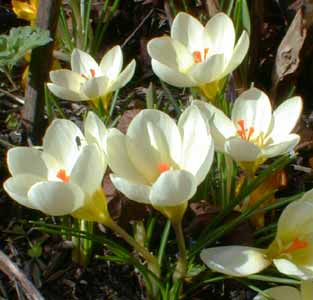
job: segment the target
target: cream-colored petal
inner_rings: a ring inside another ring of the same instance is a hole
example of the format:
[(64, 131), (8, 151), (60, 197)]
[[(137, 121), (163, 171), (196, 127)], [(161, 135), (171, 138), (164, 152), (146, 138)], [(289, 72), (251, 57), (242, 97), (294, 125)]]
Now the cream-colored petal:
[(116, 188), (128, 198), (139, 203), (150, 204), (149, 196), (150, 192), (150, 187), (147, 185), (135, 183), (131, 182), (124, 178), (111, 174), (110, 177), (113, 184)]
[(72, 71), (73, 71), (79, 74), (87, 76), (89, 78), (92, 74), (91, 70), (94, 70), (98, 77), (101, 74), (100, 69), (96, 61), (87, 53), (83, 51), (76, 48), (75, 48), (72, 53), (71, 58), (71, 65)]
[(196, 177), (198, 186), (203, 181), (209, 171), (213, 161), (214, 151), (214, 147), (212, 138), (210, 134), (210, 130), (201, 114), (200, 110), (194, 105), (190, 105), (183, 113), (180, 117), (178, 122), (178, 126), (180, 130), (183, 142), (182, 147), (182, 154), (180, 166), (191, 173)]
[(57, 216), (66, 215), (71, 213), (82, 206), (83, 206), (84, 202), (84, 194), (80, 188), (77, 185), (70, 183), (46, 181), (47, 182), (39, 182), (32, 186), (28, 193), (29, 202), (37, 209), (48, 215)]
[(301, 97), (294, 97), (285, 101), (280, 105), (278, 107), (273, 113), (274, 119), (274, 127), (270, 135), (271, 138), (275, 140), (277, 139), (281, 139), (290, 133), (293, 129), (298, 121), (302, 111), (303, 105)]
[(101, 120), (94, 112), (90, 111), (89, 111), (85, 120), (84, 125), (84, 134), (88, 143), (97, 143), (101, 149), (103, 149), (105, 137), (107, 130), (104, 124)]
[(73, 91), (58, 85), (51, 83), (47, 83), (47, 86), (50, 92), (59, 98), (71, 101), (85, 101), (89, 100), (88, 97), (81, 92), (79, 92)]
[(210, 37), (211, 43), (211, 49), (208, 50), (211, 51), (215, 54), (218, 53), (223, 53), (225, 58), (226, 62), (229, 62), (232, 56), (235, 42), (235, 31), (233, 23), (231, 19), (226, 14), (222, 13), (218, 13), (213, 16), (206, 24), (205, 29)]
[(111, 169), (116, 175), (129, 181), (135, 183), (148, 184), (147, 180), (140, 174), (134, 166), (129, 158), (126, 145), (126, 136), (116, 129), (109, 129), (106, 135), (104, 148), (108, 163)]
[(95, 144), (91, 144), (84, 147), (74, 166), (70, 175), (70, 182), (78, 185), (82, 190), (86, 194), (90, 196), (101, 186), (102, 181), (105, 171), (106, 167), (103, 162), (99, 147)]
[(275, 287), (262, 291), (269, 297), (265, 297), (265, 296), (261, 294), (259, 294), (252, 300), (267, 300), (270, 298), (274, 300), (304, 300), (301, 296), (299, 290), (296, 288), (288, 286), (277, 286), (279, 287)]
[(283, 139), (279, 141), (274, 141), (274, 143), (269, 145), (262, 149), (262, 153), (264, 156), (269, 158), (277, 156), (282, 155), (293, 150), (300, 140), (300, 136), (296, 134), (290, 134), (287, 136), (283, 137)]
[(150, 128), (155, 126), (158, 130), (159, 134), (163, 136), (162, 140), (166, 143), (166, 148), (168, 149), (169, 155), (172, 160), (178, 164), (180, 162), (181, 152), (181, 147), (182, 143), (180, 133), (176, 124), (174, 120), (166, 114), (158, 110), (154, 109), (145, 109), (135, 116), (135, 117), (129, 125), (127, 132), (127, 134), (138, 146), (145, 145), (151, 145), (156, 148), (159, 152), (163, 152), (165, 147), (158, 144), (158, 139), (155, 139), (155, 135), (151, 134), (154, 132)]
[(150, 197), (151, 204), (156, 207), (163, 207), (176, 206), (190, 199), (195, 193), (197, 189), (197, 185), (196, 178), (192, 174), (187, 171), (181, 170), (176, 170), (172, 171), (167, 171), (161, 174), (157, 180), (151, 188)]
[(68, 120), (62, 119), (55, 119), (50, 125), (47, 129), (43, 139), (43, 150), (52, 156), (68, 171), (70, 171), (78, 156), (80, 152), (81, 148), (77, 140), (84, 142), (85, 139), (80, 129), (72, 122)]
[(25, 174), (27, 173), (44, 178), (46, 178), (48, 174), (47, 168), (42, 158), (42, 152), (36, 149), (28, 147), (14, 147), (8, 151), (7, 156), (7, 162), (9, 170), (12, 175)]
[(182, 88), (185, 87), (190, 87), (197, 86), (197, 83), (186, 74), (182, 73), (163, 64), (154, 59), (151, 61), (153, 72), (163, 81), (171, 85)]
[(110, 79), (109, 78), (105, 76), (100, 76), (102, 77), (94, 77), (86, 81), (81, 87), (81, 91), (90, 99), (95, 99), (98, 97), (104, 96), (108, 94), (109, 92), (110, 83)]
[(225, 152), (229, 154), (233, 159), (240, 162), (241, 161), (245, 162), (254, 161), (258, 158), (261, 153), (262, 153), (260, 148), (254, 144), (251, 143), (245, 140), (236, 137), (228, 139), (225, 143)]
[(273, 264), (275, 265), (279, 272), (291, 276), (296, 276), (302, 279), (302, 280), (313, 279), (313, 270), (308, 269), (304, 266), (300, 266), (295, 264), (289, 260), (287, 259), (282, 258), (280, 259), (273, 259)]
[(57, 85), (74, 92), (79, 93), (80, 93), (80, 87), (86, 80), (84, 77), (77, 73), (67, 69), (59, 69), (61, 70), (50, 71), (49, 76), (50, 74), (50, 80), (51, 80), (53, 84)]
[(201, 63), (194, 64), (188, 71), (188, 75), (199, 85), (209, 83), (221, 78), (220, 73), (221, 75), (223, 71), (225, 66), (224, 63), (225, 57), (224, 59), (224, 54), (217, 54), (210, 56), (207, 60)]
[(245, 128), (248, 131), (252, 126), (254, 130), (252, 137), (257, 137), (262, 132), (266, 135), (269, 129), (271, 124), (272, 114), (272, 110), (270, 101), (266, 94), (260, 90), (253, 87), (248, 90), (244, 92), (236, 99), (232, 110), (232, 114), (231, 118), (234, 123), (240, 129), (238, 122), (243, 119)]
[(183, 12), (178, 13), (173, 22), (171, 29), (171, 38), (178, 41), (187, 47), (191, 52), (198, 51), (203, 49), (203, 42), (204, 28), (202, 24), (195, 18), (188, 14)]
[(231, 137), (236, 135), (236, 129), (232, 121), (219, 109), (210, 103), (207, 103), (203, 101), (195, 100), (192, 103), (198, 107), (210, 125), (211, 129), (211, 133), (213, 138), (216, 150), (218, 151), (225, 152), (224, 148), (226, 140)]
[(313, 189), (306, 191), (302, 197), (297, 201), (313, 201)]
[(233, 52), (231, 58), (223, 72), (222, 76), (224, 77), (225, 76), (233, 71), (241, 64), (245, 57), (248, 51), (249, 47), (249, 36), (247, 32), (243, 31), (238, 41), (237, 42)]
[(115, 82), (109, 86), (109, 91), (112, 92), (125, 86), (132, 78), (135, 72), (136, 66), (136, 61), (133, 59), (118, 76)]
[(305, 280), (301, 282), (301, 295), (303, 297), (299, 300), (311, 300), (313, 296), (313, 281), (311, 280)]
[(8, 193), (10, 197), (20, 204), (29, 208), (36, 209), (36, 207), (29, 201), (27, 193), (32, 186), (38, 182), (39, 182), (45, 179), (43, 178), (28, 174), (20, 174), (13, 177), (8, 178), (4, 183), (3, 186), (4, 190)]
[(116, 80), (122, 69), (123, 63), (123, 56), (122, 51), (120, 46), (116, 46), (112, 48), (103, 56), (103, 57), (100, 63), (100, 68), (102, 72), (102, 74), (114, 81), (115, 80)]
[(222, 247), (217, 247), (205, 249), (200, 252), (200, 257), (207, 267), (217, 272), (232, 276), (241, 277), (246, 276), (257, 273), (263, 270), (268, 267), (271, 263), (266, 257), (263, 249), (256, 248), (243, 246), (220, 246)]

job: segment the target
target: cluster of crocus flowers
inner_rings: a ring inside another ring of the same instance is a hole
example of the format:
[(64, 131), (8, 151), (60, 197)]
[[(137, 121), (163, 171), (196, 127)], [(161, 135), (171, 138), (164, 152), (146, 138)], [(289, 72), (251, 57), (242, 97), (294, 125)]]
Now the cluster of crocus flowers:
[(219, 13), (215, 15), (204, 26), (196, 19), (187, 13), (179, 12), (174, 20), (171, 29), (171, 37), (165, 36), (152, 39), (148, 44), (148, 52), (152, 59), (152, 68), (155, 74), (162, 80), (176, 87), (199, 87), (205, 97), (210, 100), (214, 99), (219, 88), (219, 81), (234, 70), (243, 60), (248, 50), (249, 44), (249, 36), (244, 30), (235, 45), (235, 29), (232, 21), (225, 13)]
[(263, 292), (262, 294), (258, 294), (253, 300), (266, 300), (270, 299), (275, 300), (311, 300), (313, 295), (313, 282), (311, 281), (306, 280), (301, 282), (300, 292), (297, 288), (288, 286), (281, 286), (273, 287), (264, 291)]
[(235, 101), (231, 113), (231, 118), (229, 118), (220, 110), (211, 104), (200, 101), (194, 101), (194, 104), (198, 106), (205, 115), (210, 124), (215, 145), (216, 150), (230, 155), (241, 167), (251, 174), (254, 174), (257, 168), (269, 158), (275, 157), (286, 153), (292, 150), (298, 143), (300, 139), (299, 135), (291, 133), (299, 118), (302, 110), (302, 101), (300, 97), (294, 97), (287, 100), (280, 104), (272, 113), (272, 107), (269, 99), (265, 93), (254, 87), (242, 93)]
[(207, 266), (213, 270), (219, 272), (232, 276), (247, 276), (261, 271), (273, 263), (280, 272), (292, 276), (296, 276), (304, 280), (313, 279), (313, 258), (312, 254), (313, 246), (313, 189), (304, 194), (302, 198), (288, 205), (282, 213), (278, 221), (276, 237), (267, 249), (261, 249), (243, 246), (227, 246), (204, 249), (201, 253), (200, 257)]
[(92, 101), (96, 107), (100, 102), (104, 109), (107, 109), (111, 98), (112, 93), (116, 90), (121, 88), (127, 84), (134, 75), (136, 64), (135, 60), (132, 60), (122, 72), (123, 62), (123, 55), (120, 46), (115, 46), (106, 53), (101, 60), (99, 65), (89, 54), (78, 49), (74, 49), (71, 55), (71, 70), (63, 69), (50, 72), (50, 77), (51, 83), (46, 84), (53, 94), (62, 99), (74, 101)]

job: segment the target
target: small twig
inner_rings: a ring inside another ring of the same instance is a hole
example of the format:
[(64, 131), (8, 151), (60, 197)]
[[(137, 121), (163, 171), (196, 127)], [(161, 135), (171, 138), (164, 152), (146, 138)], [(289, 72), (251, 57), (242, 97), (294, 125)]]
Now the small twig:
[(24, 104), (24, 100), (21, 98), (1, 88), (0, 87), (0, 92), (5, 95), (11, 98), (20, 104)]
[(24, 291), (27, 298), (27, 299), (32, 300), (45, 300), (42, 296), (32, 283), (28, 280), (24, 273), (11, 261), (9, 257), (0, 250), (0, 270), (8, 276), (12, 281), (16, 281), (20, 284)]
[(143, 25), (148, 18), (150, 17), (154, 10), (153, 7), (140, 23), (130, 35), (129, 35), (121, 46), (122, 49), (136, 33)]

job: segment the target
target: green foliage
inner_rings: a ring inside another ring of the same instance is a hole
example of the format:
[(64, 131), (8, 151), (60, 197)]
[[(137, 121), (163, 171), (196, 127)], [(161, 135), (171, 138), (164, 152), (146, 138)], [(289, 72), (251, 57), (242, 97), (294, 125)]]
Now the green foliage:
[(39, 46), (42, 46), (50, 42), (49, 31), (38, 28), (33, 29), (33, 28), (29, 26), (19, 27), (10, 29), (9, 35), (0, 35), (0, 70), (10, 70), (28, 51), (33, 49)]

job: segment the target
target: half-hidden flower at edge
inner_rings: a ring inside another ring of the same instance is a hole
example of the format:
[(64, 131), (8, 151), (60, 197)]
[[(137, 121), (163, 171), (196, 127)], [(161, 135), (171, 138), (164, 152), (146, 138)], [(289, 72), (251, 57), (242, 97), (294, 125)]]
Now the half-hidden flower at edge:
[(105, 129), (103, 123), (96, 131), (94, 124), (96, 118), (95, 114), (90, 112), (85, 123), (85, 137), (75, 124), (69, 120), (57, 119), (50, 124), (44, 136), (42, 150), (30, 147), (16, 147), (9, 150), (7, 156), (8, 167), (12, 176), (4, 182), (4, 188), (11, 197), (20, 204), (30, 208), (39, 210), (46, 214), (56, 216), (71, 214), (76, 217), (92, 221), (105, 222), (108, 215), (105, 196), (102, 190), (101, 185), (106, 167), (103, 151), (94, 140), (87, 138), (97, 135), (97, 131)]
[(235, 29), (232, 21), (225, 13), (219, 13), (215, 15), (203, 26), (197, 19), (186, 13), (180, 11), (174, 19), (171, 29), (171, 36), (165, 36), (152, 39), (147, 46), (148, 52), (152, 59), (152, 68), (155, 74), (162, 80), (173, 86), (180, 87), (199, 87), (204, 96), (210, 100), (214, 99), (217, 92), (220, 87), (219, 81), (234, 70), (243, 60), (249, 48), (249, 37), (247, 32), (244, 30), (235, 45)]
[(211, 166), (213, 159), (214, 148), (209, 129), (205, 121), (197, 107), (192, 105), (186, 109), (179, 119), (178, 124), (166, 114), (158, 110), (150, 109), (143, 110), (130, 122), (126, 136), (116, 129), (109, 129), (106, 138), (105, 152), (110, 167), (113, 172), (111, 179), (116, 188), (132, 200), (146, 204), (150, 204), (161, 212), (174, 222), (181, 220), (187, 206), (187, 202), (195, 193), (198, 185), (203, 181)]
[(297, 288), (288, 286), (279, 286), (270, 288), (264, 291), (263, 292), (262, 294), (258, 294), (253, 300), (265, 300), (270, 299), (265, 297), (265, 295), (269, 297), (274, 300), (309, 300), (313, 299), (313, 282), (308, 280), (304, 281), (301, 282), (300, 292)]
[(23, 19), (30, 22), (33, 27), (34, 25), (37, 17), (38, 5), (38, 0), (21, 1), (17, 0), (12, 0), (12, 8), (14, 12), (18, 17), (18, 18)]
[(262, 249), (243, 246), (230, 246), (216, 247), (205, 249), (201, 252), (200, 256), (204, 263), (211, 269), (228, 275), (241, 277), (260, 272), (273, 263), (279, 272), (292, 276), (296, 276), (304, 280), (313, 279), (313, 258), (312, 254), (313, 248), (313, 189), (304, 194), (302, 198), (289, 204), (284, 210), (281, 215), (278, 222), (276, 237), (267, 249)]
[(122, 72), (123, 62), (123, 55), (120, 46), (115, 46), (104, 55), (99, 65), (97, 63), (89, 54), (78, 49), (74, 49), (71, 56), (71, 70), (65, 69), (50, 72), (50, 77), (51, 83), (46, 84), (51, 92), (58, 97), (66, 100), (77, 101), (91, 101), (97, 106), (100, 100), (105, 110), (107, 109), (111, 98), (112, 93), (116, 90), (121, 88), (127, 84), (133, 76), (135, 71), (136, 62), (133, 59)]
[(260, 164), (264, 163), (268, 158), (275, 157), (286, 153), (292, 151), (299, 142), (301, 136), (291, 133), (297, 122), (302, 111), (302, 101), (300, 97), (295, 97), (288, 99), (281, 104), (272, 113), (272, 107), (269, 99), (265, 93), (253, 87), (244, 92), (235, 100), (231, 114), (231, 118), (229, 118), (220, 110), (211, 104), (196, 100), (193, 102), (201, 111), (206, 117), (210, 125), (216, 149), (221, 152), (228, 154), (244, 169), (251, 174), (254, 174)]

